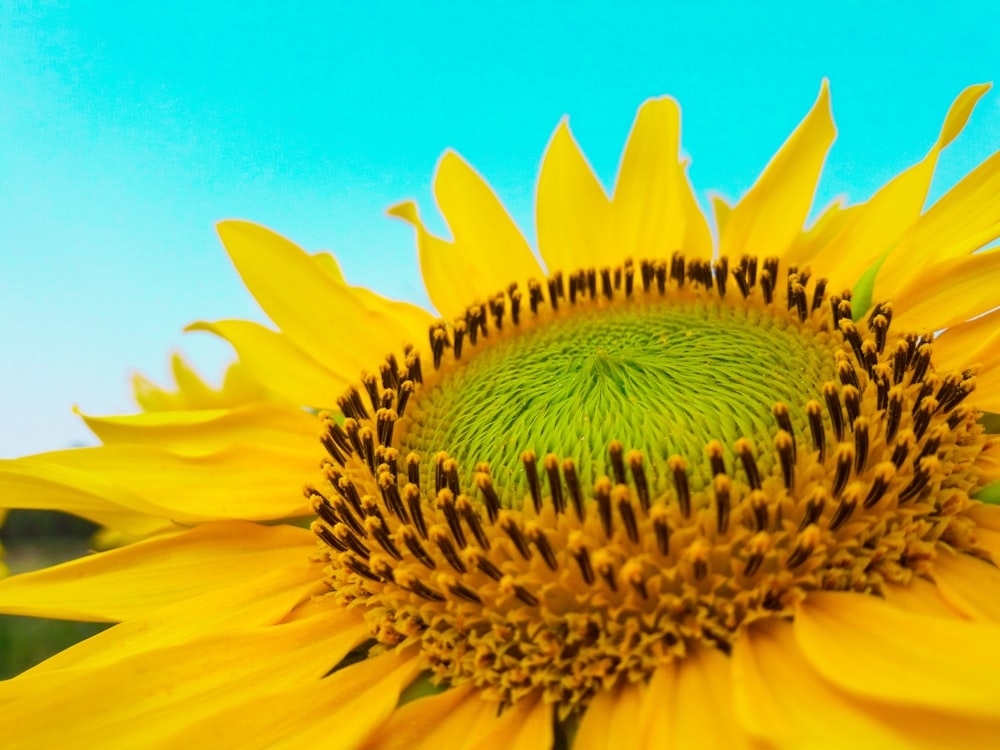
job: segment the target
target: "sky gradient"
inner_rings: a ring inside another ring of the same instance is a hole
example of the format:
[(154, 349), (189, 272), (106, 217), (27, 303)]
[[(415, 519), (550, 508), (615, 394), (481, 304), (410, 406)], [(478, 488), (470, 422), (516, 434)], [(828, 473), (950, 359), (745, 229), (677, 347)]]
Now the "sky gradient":
[[(554, 127), (565, 113), (599, 176), (610, 185), (636, 108), (646, 98), (670, 93), (683, 107), (683, 147), (692, 159), (690, 174), (704, 206), (710, 188), (733, 200), (743, 194), (812, 104), (824, 77), (829, 77), (838, 132), (816, 205), (843, 194), (856, 203), (928, 151), (953, 98), (965, 87), (1000, 75), (1000, 4), (938, 4), (841, 2), (806, 13), (800, 3), (629, 4), (575, 3), (295, 3), (279, 11), (275, 3), (0, 2), (0, 458), (94, 442), (71, 408), (98, 415), (134, 411), (127, 379), (136, 369), (164, 383), (171, 351), (182, 349), (216, 383), (231, 350), (205, 333), (181, 333), (195, 319), (264, 318), (227, 259), (212, 226), (222, 218), (243, 218), (263, 223), (309, 249), (336, 252), (349, 280), (394, 297), (429, 305), (420, 282), (412, 229), (384, 215), (387, 206), (414, 197), (433, 229), (441, 230), (429, 191), (435, 164), (443, 149), (453, 146), (487, 178), (533, 244), (533, 196), (539, 159)], [(981, 101), (963, 134), (941, 158), (932, 200), (1000, 146), (1000, 94), (993, 90)]]

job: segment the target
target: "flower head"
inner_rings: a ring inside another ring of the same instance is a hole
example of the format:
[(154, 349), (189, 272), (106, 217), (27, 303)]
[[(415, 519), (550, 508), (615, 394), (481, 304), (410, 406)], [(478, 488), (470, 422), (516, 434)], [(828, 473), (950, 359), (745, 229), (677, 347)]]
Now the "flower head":
[[(1000, 511), (988, 504), (1000, 475), (989, 413), (1000, 410), (999, 312), (992, 312), (1000, 253), (984, 248), (1000, 234), (1000, 154), (989, 159), (927, 211), (922, 211), (939, 152), (960, 132), (985, 85), (961, 93), (928, 156), (857, 207), (831, 206), (803, 230), (834, 130), (826, 85), (812, 110), (737, 206), (716, 201), (718, 252), (679, 158), (680, 110), (670, 98), (648, 101), (639, 111), (610, 197), (598, 183), (563, 121), (544, 155), (537, 196), (538, 260), (489, 187), (457, 154), (443, 156), (434, 191), (454, 239), (428, 233), (412, 202), (389, 210), (415, 227), (426, 290), (441, 317), (348, 285), (330, 255), (310, 255), (258, 225), (227, 221), (219, 233), (244, 281), (280, 330), (236, 320), (194, 324), (231, 342), (240, 357), (220, 391), (212, 391), (178, 359), (174, 394), (138, 380), (139, 415), (85, 419), (104, 445), (5, 462), (0, 475), (10, 507), (58, 507), (92, 519), (134, 542), (115, 550), (0, 582), (0, 610), (13, 613), (120, 622), (0, 686), (4, 735), (16, 743), (110, 738), (124, 746), (212, 741), (235, 746), (330, 744), (339, 747), (538, 747), (765, 746), (989, 744), (1000, 722), (990, 684), (1000, 664), (991, 645), (1000, 632)], [(109, 700), (92, 712), (94, 694)]]

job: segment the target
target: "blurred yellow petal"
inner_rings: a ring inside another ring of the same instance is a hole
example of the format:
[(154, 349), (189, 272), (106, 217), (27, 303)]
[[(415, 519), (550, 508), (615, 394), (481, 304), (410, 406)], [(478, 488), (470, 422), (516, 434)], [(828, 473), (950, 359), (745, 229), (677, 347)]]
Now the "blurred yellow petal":
[[(178, 455), (155, 446), (129, 444), (61, 451), (32, 457), (32, 461), (44, 462), (44, 472), (51, 477), (68, 468), (86, 472), (90, 484), (111, 480), (116, 487), (104, 489), (110, 499), (126, 488), (142, 498), (131, 507), (185, 524), (226, 519), (262, 520), (287, 517), (312, 512), (299, 491), (303, 478), (312, 476), (322, 450), (306, 453), (260, 445), (228, 446), (222, 450), (194, 455)], [(13, 507), (40, 507), (28, 504), (29, 487), (18, 487), (19, 499)]]
[(42, 454), (11, 460), (0, 460), (0, 504), (8, 508), (39, 509), (58, 509), (139, 536), (179, 529), (162, 509), (130, 490), (105, 477), (51, 460), (52, 454)]
[(241, 522), (225, 522), (204, 525), (183, 533), (136, 543), (123, 548), (0, 580), (0, 611), (11, 614), (81, 620), (118, 621), (145, 614), (159, 607), (234, 583), (243, 578), (258, 576), (299, 560), (305, 563), (315, 546), (315, 536), (307, 530), (287, 526), (267, 527)]
[(492, 734), (497, 731), (497, 717), (499, 706), (496, 702), (484, 699), (469, 685), (463, 685), (432, 696), (418, 699), (399, 708), (364, 745), (365, 750), (437, 750), (444, 748), (451, 750), (469, 750), (484, 742), (490, 747), (489, 741)]
[(810, 112), (781, 148), (750, 190), (732, 210), (720, 238), (720, 254), (736, 258), (744, 254), (756, 255), (762, 258), (784, 255), (801, 231), (808, 215), (824, 161), (836, 135), (830, 105), (828, 84), (824, 80), (818, 99)]
[(505, 291), (511, 283), (519, 283), (523, 287), (529, 278), (543, 278), (542, 270), (521, 233), (487, 183), (455, 152), (447, 151), (440, 160), (434, 182), (434, 191), (440, 209), (454, 237), (453, 243), (429, 234), (421, 221), (415, 204), (409, 201), (390, 208), (388, 213), (409, 222), (416, 230), (421, 269), (429, 297), (443, 317), (451, 318), (463, 315), (470, 304), (485, 301), (494, 294)]
[(644, 746), (677, 748), (698, 747), (738, 748), (747, 746), (747, 739), (734, 714), (731, 659), (718, 650), (694, 647), (678, 662), (661, 666), (653, 674), (643, 698), (641, 723), (644, 727)]
[(543, 158), (536, 195), (536, 219), (539, 251), (549, 273), (599, 266), (609, 263), (610, 201), (570, 131), (568, 121), (564, 118), (552, 136)]
[(651, 257), (669, 258), (674, 251), (682, 251), (691, 257), (710, 258), (713, 250), (711, 235), (706, 221), (693, 196), (684, 165), (680, 160), (680, 109), (673, 99), (665, 97), (646, 101), (640, 108), (625, 146), (612, 200), (613, 235), (605, 263), (620, 263), (630, 257), (636, 259)]
[[(293, 623), (262, 628), (240, 629), (134, 655), (106, 667), (89, 669), (59, 685), (59, 690), (34, 692), (4, 704), (3, 732), (5, 748), (72, 747), (132, 748), (170, 745), (172, 736), (198, 720), (234, 706), (245, 706), (260, 698), (275, 697), (310, 680), (319, 690), (320, 680), (364, 635), (363, 629), (332, 630), (321, 617)], [(100, 710), (95, 710), (94, 697), (102, 696)]]
[(580, 723), (573, 745), (574, 750), (615, 750), (619, 748), (635, 748), (642, 747), (642, 724), (640, 720), (644, 688), (637, 685), (625, 683), (617, 686), (610, 690), (601, 690), (595, 694), (587, 708)]
[(886, 261), (880, 273), (878, 290), (880, 294), (891, 294), (894, 289), (912, 281), (925, 273), (927, 262), (938, 261), (969, 254), (985, 246), (1000, 235), (1000, 208), (995, 198), (1000, 192), (1000, 152), (989, 158), (952, 188), (917, 220), (911, 230), (901, 239), (898, 247)]
[[(924, 159), (896, 177), (879, 190), (853, 217), (853, 221), (819, 255), (812, 259), (812, 272), (833, 279), (842, 280), (849, 285), (889, 249), (920, 215), (925, 203), (940, 152), (961, 132), (979, 98), (989, 89), (988, 85), (968, 87), (954, 102), (947, 115), (938, 140)], [(924, 260), (911, 257), (906, 261), (919, 263)], [(879, 295), (886, 295), (886, 291), (880, 288)]]
[(716, 193), (710, 193), (709, 198), (713, 216), (717, 231), (721, 237), (725, 229), (732, 214), (733, 206), (722, 196)]
[(921, 331), (932, 331), (956, 325), (996, 307), (998, 300), (996, 289), (1000, 288), (1000, 250), (992, 250), (976, 255), (929, 264), (926, 276), (896, 292), (892, 298), (894, 313), (894, 323), (906, 329)]
[[(802, 268), (807, 267), (811, 268), (814, 258), (825, 250), (853, 221), (857, 213), (863, 207), (859, 205), (848, 207), (843, 206), (844, 197), (838, 197), (822, 211), (813, 224), (799, 235), (786, 255), (787, 262)], [(834, 279), (836, 292), (843, 291), (837, 285), (848, 288), (851, 284), (844, 284), (842, 280)]]
[[(427, 336), (428, 327), (436, 319), (431, 313), (411, 303), (389, 299), (380, 295), (365, 287), (348, 285), (335, 257), (327, 253), (318, 253), (311, 256), (316, 266), (327, 272), (338, 285), (346, 286), (358, 306), (375, 315), (379, 320), (390, 319), (399, 327), (400, 343), (409, 343), (417, 346), (424, 343)], [(391, 344), (389, 348), (402, 348), (397, 344)]]
[[(352, 376), (372, 362), (377, 362), (386, 354), (385, 346), (398, 347), (411, 338), (409, 328), (398, 321), (389, 310), (364, 307), (347, 284), (337, 284), (329, 273), (320, 270), (315, 259), (283, 237), (259, 225), (240, 221), (228, 221), (218, 224), (219, 236), (248, 288), (268, 315), (295, 344), (333, 372), (340, 372), (348, 365)], [(371, 336), (370, 330), (379, 330), (380, 336)]]
[(553, 745), (553, 707), (538, 697), (524, 699), (505, 709), (500, 716), (489, 722), (488, 731), (478, 733), (475, 741), (469, 745), (469, 750), (506, 750), (511, 747), (520, 750), (550, 750)]
[(315, 408), (335, 407), (337, 399), (360, 374), (360, 368), (354, 370), (352, 364), (346, 363), (336, 372), (329, 370), (297, 347), (286, 337), (251, 321), (226, 320), (213, 322), (198, 322), (187, 326), (186, 331), (206, 331), (226, 340), (233, 346), (242, 363), (253, 376), (270, 390), (288, 399), (291, 403), (311, 406)]
[(452, 233), (456, 244), (470, 256), (470, 260), (483, 268), (492, 278), (497, 291), (506, 289), (512, 281), (522, 283), (527, 279), (541, 277), (541, 269), (523, 235), (489, 185), (463, 158), (449, 149), (440, 159), (434, 181), (434, 192), (439, 207)]
[(934, 578), (943, 597), (955, 609), (971, 619), (1000, 623), (1000, 598), (996, 595), (1000, 587), (1000, 571), (991, 563), (965, 554), (955, 553), (946, 550), (939, 553), (934, 562)]
[(903, 610), (917, 614), (944, 617), (952, 619), (965, 619), (960, 612), (950, 605), (941, 594), (938, 587), (932, 582), (915, 576), (904, 585), (889, 584), (884, 587), (884, 600), (893, 606)]
[(1000, 705), (995, 696), (995, 677), (1000, 671), (1000, 653), (994, 647), (1000, 637), (1000, 626), (991, 623), (967, 622), (904, 612), (871, 596), (860, 596), (850, 593), (816, 592), (810, 594), (795, 617), (794, 628), (796, 640), (807, 660), (822, 676), (838, 687), (853, 694), (919, 710), (923, 708), (952, 712), (957, 715), (1000, 718)]
[(779, 748), (800, 748), (840, 750), (847, 743), (858, 747), (901, 748), (909, 746), (890, 728), (881, 726), (872, 709), (863, 698), (846, 693), (828, 682), (804, 659), (795, 642), (790, 623), (775, 620), (754, 623), (734, 646), (732, 657), (733, 681), (735, 692), (735, 711), (746, 732), (768, 746)]
[(231, 365), (227, 370), (221, 387), (216, 389), (206, 383), (180, 354), (174, 354), (171, 361), (176, 390), (172, 392), (153, 383), (139, 373), (132, 377), (134, 395), (139, 406), (145, 411), (199, 410), (225, 408), (268, 398), (268, 393), (262, 385), (251, 378), (245, 368), (238, 362)]
[[(191, 598), (178, 601), (116, 625), (62, 651), (10, 680), (0, 682), (0, 703), (27, 695), (33, 691), (49, 691), (91, 668), (111, 664), (134, 655), (241, 628), (278, 624), (297, 606), (323, 590), (323, 584), (316, 582), (323, 566), (313, 563), (276, 569), (256, 578), (206, 592)], [(323, 612), (326, 622), (331, 629), (350, 629), (358, 627), (363, 620), (359, 614), (338, 608)]]
[(267, 694), (211, 714), (185, 727), (180, 727), (171, 741), (178, 747), (196, 747), (207, 737), (212, 737), (214, 746), (237, 748), (293, 748), (334, 746), (339, 750), (350, 750), (360, 746), (393, 711), (403, 687), (414, 678), (419, 669), (412, 654), (387, 653), (347, 667), (320, 681), (309, 681)]
[(270, 403), (255, 403), (231, 409), (147, 412), (134, 415), (97, 417), (80, 414), (90, 430), (105, 444), (117, 443), (154, 444), (178, 453), (195, 454), (216, 451), (228, 445), (251, 444), (290, 448), (304, 452), (315, 452), (318, 444), (318, 422), (315, 417), (298, 408)]
[(1000, 368), (1000, 311), (995, 311), (974, 320), (957, 324), (935, 338), (933, 345), (934, 361), (940, 366), (951, 369), (961, 369), (976, 364), (982, 365), (979, 374)]

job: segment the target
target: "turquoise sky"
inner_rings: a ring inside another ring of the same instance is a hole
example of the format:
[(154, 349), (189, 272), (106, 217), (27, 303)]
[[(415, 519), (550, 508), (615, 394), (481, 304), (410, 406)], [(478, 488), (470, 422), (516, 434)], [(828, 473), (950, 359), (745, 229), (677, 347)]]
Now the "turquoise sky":
[[(453, 145), (487, 177), (522, 227), (533, 238), (532, 200), (539, 158), (554, 126), (565, 113), (601, 178), (610, 182), (636, 107), (647, 97), (669, 93), (681, 101), (692, 178), (703, 201), (708, 188), (734, 199), (744, 192), (813, 102), (823, 76), (830, 77), (838, 138), (827, 166), (820, 204), (842, 193), (857, 201), (925, 153), (935, 139), (948, 106), (962, 88), (1000, 75), (1000, 3), (898, 3), (414, 3), (225, 3), (0, 2), (0, 457), (58, 448), (89, 440), (70, 410), (75, 403), (91, 414), (130, 410), (128, 376), (135, 368), (163, 381), (170, 351), (182, 347), (215, 380), (230, 352), (205, 334), (181, 334), (182, 327), (195, 319), (263, 318), (225, 257), (212, 227), (215, 221), (236, 216), (264, 223), (310, 249), (336, 251), (350, 279), (425, 305), (411, 229), (384, 216), (386, 206), (414, 197), (430, 212), (430, 178), (441, 150)], [(1000, 146), (1000, 95), (991, 91), (942, 161), (933, 193), (937, 195)]]

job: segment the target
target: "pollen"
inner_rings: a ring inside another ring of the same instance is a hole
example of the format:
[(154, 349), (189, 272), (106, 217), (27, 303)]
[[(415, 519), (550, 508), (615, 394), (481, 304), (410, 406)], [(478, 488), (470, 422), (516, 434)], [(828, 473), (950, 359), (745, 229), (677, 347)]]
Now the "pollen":
[(307, 488), (330, 593), (345, 605), (363, 609), (379, 648), (419, 645), (424, 667), (443, 685), (475, 684), (486, 696), (507, 704), (539, 692), (564, 716), (583, 707), (594, 693), (622, 681), (639, 681), (699, 643), (728, 653), (748, 623), (764, 618), (791, 618), (807, 592), (824, 589), (879, 596), (885, 585), (932, 575), (933, 550), (940, 544), (976, 557), (970, 495), (982, 484), (973, 463), (986, 444), (976, 410), (965, 401), (975, 388), (974, 372), (942, 372), (932, 365), (932, 336), (891, 331), (892, 306), (880, 303), (864, 320), (854, 320), (849, 293), (827, 296), (825, 283), (794, 267), (780, 271), (777, 260), (690, 261), (676, 253), (669, 261), (626, 262), (621, 267), (579, 270), (510, 289), (468, 309), (464, 317), (430, 327), (427, 368), (415, 346), (389, 357), (338, 400), (340, 414), (322, 414), (323, 479)]

